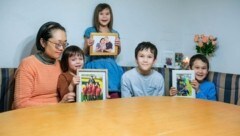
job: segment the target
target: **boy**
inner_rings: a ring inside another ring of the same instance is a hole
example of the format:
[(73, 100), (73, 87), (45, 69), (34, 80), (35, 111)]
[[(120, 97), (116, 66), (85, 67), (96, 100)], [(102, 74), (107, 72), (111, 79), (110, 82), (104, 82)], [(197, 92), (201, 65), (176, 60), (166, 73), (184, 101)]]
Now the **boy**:
[[(216, 101), (216, 91), (215, 86), (213, 83), (206, 80), (208, 74), (209, 68), (209, 62), (207, 58), (203, 55), (201, 54), (197, 54), (193, 56), (192, 56), (190, 60), (190, 64), (189, 65), (190, 69), (194, 70), (195, 74), (195, 81), (194, 79), (191, 83), (193, 88), (195, 89), (196, 93), (196, 98), (210, 100)], [(178, 91), (175, 87), (171, 87), (170, 90), (170, 96), (172, 96), (176, 95)]]
[(136, 62), (138, 66), (124, 73), (122, 77), (121, 84), (121, 89), (122, 97), (129, 97), (148, 96), (162, 96), (164, 93), (164, 81), (163, 77), (160, 73), (153, 69), (152, 68), (152, 67), (156, 61), (157, 55), (157, 50), (156, 46), (149, 42), (141, 42), (143, 43), (139, 43), (135, 50), (135, 56)]

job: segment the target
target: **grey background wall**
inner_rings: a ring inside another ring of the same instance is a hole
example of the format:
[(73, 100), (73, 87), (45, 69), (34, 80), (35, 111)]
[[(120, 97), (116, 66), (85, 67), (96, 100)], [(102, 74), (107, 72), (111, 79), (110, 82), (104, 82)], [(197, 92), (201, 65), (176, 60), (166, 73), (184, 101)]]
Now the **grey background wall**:
[(19, 1), (15, 0), (0, 0), (0, 67), (16, 67), (20, 64), (21, 59), (31, 54), (34, 44), (37, 31), (42, 24), (48, 21), (55, 21), (60, 23), (67, 29), (68, 43), (73, 44), (83, 47), (83, 34), (86, 28), (92, 25), (93, 10), (98, 3), (105, 2), (111, 4), (114, 14), (114, 28), (119, 31), (122, 44), (122, 51), (116, 61), (121, 65), (130, 66), (135, 65), (134, 54), (134, 50), (138, 43), (142, 41), (150, 41), (158, 46), (159, 54), (156, 66), (163, 66), (162, 58), (165, 51), (181, 52), (190, 57), (196, 53), (193, 38), (195, 34), (210, 34), (218, 37), (218, 43), (219, 47), (214, 56), (210, 59), (211, 65), (211, 70), (220, 72), (240, 74), (240, 47), (239, 43), (240, 35), (240, 20), (239, 16), (240, 12), (240, 1), (238, 0), (151, 0), (123, 0), (119, 1), (113, 0), (74, 0), (23, 0)]

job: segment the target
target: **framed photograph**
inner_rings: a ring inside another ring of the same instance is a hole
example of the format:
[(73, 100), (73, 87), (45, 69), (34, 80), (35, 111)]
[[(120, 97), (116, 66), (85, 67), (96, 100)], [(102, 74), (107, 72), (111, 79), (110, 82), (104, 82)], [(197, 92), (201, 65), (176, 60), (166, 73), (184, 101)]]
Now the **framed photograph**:
[(115, 40), (118, 36), (118, 34), (116, 33), (91, 33), (91, 37), (94, 41), (93, 47), (92, 45), (90, 48), (90, 56), (94, 56), (109, 55), (117, 55), (118, 53), (118, 46), (115, 46)]
[(176, 54), (175, 52), (175, 66), (176, 68), (180, 68), (182, 64), (183, 56), (184, 56), (183, 53), (181, 53), (177, 52)]
[(164, 55), (163, 58), (163, 64), (168, 68), (174, 68), (175, 64), (174, 60), (175, 62), (175, 53), (172, 51), (164, 51), (163, 54)]
[(100, 100), (105, 100), (108, 92), (108, 73), (107, 69), (79, 69), (78, 68), (77, 75), (80, 76), (80, 82), (76, 90), (76, 101), (79, 102), (91, 101)]
[(174, 87), (178, 90), (178, 94), (177, 92), (176, 96), (181, 97), (187, 97), (194, 98), (196, 97), (195, 92), (196, 91), (192, 88), (191, 81), (195, 79), (195, 74), (193, 70), (173, 70), (172, 73), (172, 81), (173, 87)]

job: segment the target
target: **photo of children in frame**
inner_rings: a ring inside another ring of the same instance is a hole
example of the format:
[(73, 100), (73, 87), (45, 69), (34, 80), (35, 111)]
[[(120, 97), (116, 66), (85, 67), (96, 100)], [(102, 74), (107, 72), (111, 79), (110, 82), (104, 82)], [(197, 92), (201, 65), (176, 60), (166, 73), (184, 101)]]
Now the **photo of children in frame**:
[(105, 100), (106, 98), (106, 91), (107, 93), (106, 86), (107, 88), (106, 82), (107, 74), (106, 70), (100, 71), (102, 70), (90, 70), (84, 69), (86, 70), (81, 70), (77, 73), (80, 75), (80, 82), (77, 91), (77, 102), (93, 101), (98, 100)]

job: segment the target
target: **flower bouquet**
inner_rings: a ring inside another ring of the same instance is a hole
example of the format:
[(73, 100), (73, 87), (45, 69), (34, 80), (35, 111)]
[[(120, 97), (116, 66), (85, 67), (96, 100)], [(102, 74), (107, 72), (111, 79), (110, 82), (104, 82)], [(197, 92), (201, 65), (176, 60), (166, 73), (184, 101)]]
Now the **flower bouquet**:
[(196, 49), (197, 53), (204, 54), (202, 55), (209, 56), (213, 56), (214, 51), (215, 53), (217, 42), (217, 38), (211, 35), (210, 36), (206, 36), (203, 34), (201, 35), (195, 35), (194, 40), (194, 41), (196, 44)]

